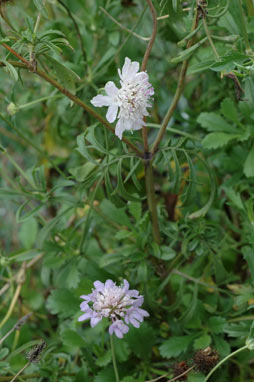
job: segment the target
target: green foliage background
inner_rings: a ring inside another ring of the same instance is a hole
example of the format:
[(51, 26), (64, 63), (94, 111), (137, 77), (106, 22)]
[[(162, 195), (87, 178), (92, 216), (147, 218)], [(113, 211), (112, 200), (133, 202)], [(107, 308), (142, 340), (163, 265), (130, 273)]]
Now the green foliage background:
[[(118, 81), (117, 68), (121, 68), (126, 56), (141, 63), (152, 31), (152, 19), (145, 1), (95, 0), (32, 0), (0, 1), (1, 16), (0, 105), (1, 172), (0, 187), (1, 242), (0, 275), (0, 338), (4, 336), (22, 316), (32, 311), (32, 315), (20, 331), (14, 331), (0, 346), (0, 381), (9, 381), (26, 363), (25, 352), (42, 339), (48, 344), (40, 363), (32, 363), (25, 371), (21, 380), (42, 381), (80, 381), (111, 382), (114, 378), (107, 325), (104, 321), (91, 330), (88, 323), (78, 323), (80, 295), (90, 293), (94, 281), (112, 279), (119, 284), (126, 277), (132, 289), (138, 289), (145, 299), (145, 308), (151, 315), (138, 329), (131, 328), (123, 340), (114, 338), (121, 382), (146, 381), (172, 371), (172, 365), (185, 359), (191, 367), (194, 351), (212, 346), (222, 358), (244, 345), (254, 318), (254, 213), (253, 206), (254, 164), (254, 5), (252, 0), (211, 0), (205, 5), (208, 35), (201, 15), (194, 46), (187, 48), (197, 1), (154, 0), (158, 18), (158, 32), (147, 66), (150, 81), (155, 89), (154, 101), (148, 121), (149, 145), (153, 143), (176, 90), (181, 65), (187, 58), (189, 62), (184, 91), (153, 161), (154, 181), (161, 242), (154, 240), (151, 220), (147, 205), (144, 160), (116, 137), (91, 115), (35, 73), (37, 69), (44, 71), (87, 104), (109, 80)], [(253, 351), (245, 350), (218, 370), (210, 380), (246, 382), (253, 380)], [(6, 43), (32, 64), (29, 70), (20, 67), (18, 59), (4, 48)], [(126, 138), (142, 150), (142, 134), (123, 133)], [(201, 382), (206, 377), (194, 369), (188, 376), (188, 382)], [(121, 24), (116, 24), (108, 14)]]

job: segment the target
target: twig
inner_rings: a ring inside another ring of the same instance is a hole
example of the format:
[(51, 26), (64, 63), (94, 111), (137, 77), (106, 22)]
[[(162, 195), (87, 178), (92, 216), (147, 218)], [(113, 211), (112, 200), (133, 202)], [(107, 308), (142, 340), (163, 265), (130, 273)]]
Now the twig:
[(86, 61), (86, 53), (85, 51), (83, 42), (81, 34), (77, 23), (71, 12), (67, 6), (66, 6), (62, 0), (57, 0), (65, 9), (72, 21), (76, 30), (78, 38), (80, 42), (81, 49), (84, 61)]
[(16, 304), (18, 298), (21, 291), (22, 285), (24, 283), (25, 279), (26, 262), (24, 262), (21, 267), (20, 271), (18, 272), (17, 279), (17, 284), (18, 284), (15, 292), (8, 310), (5, 316), (1, 322), (0, 325), (0, 330), (8, 320), (12, 313)]
[(216, 49), (212, 40), (212, 39), (206, 20), (206, 12), (202, 5), (199, 5), (199, 7), (201, 10), (202, 14), (202, 18), (204, 27), (208, 40), (213, 51), (216, 59), (216, 61), (220, 61), (220, 57)]
[[(157, 16), (156, 11), (151, 0), (147, 0), (147, 2), (151, 12), (153, 20), (153, 31), (147, 47), (144, 56), (141, 67), (141, 71), (145, 71), (150, 53), (154, 43), (157, 31)], [(148, 137), (146, 124), (144, 123), (143, 127), (142, 128), (142, 133), (144, 146), (144, 150), (145, 154), (149, 152)], [(144, 117), (144, 122), (145, 122), (145, 118)]]
[(0, 339), (0, 345), (2, 344), (7, 337), (11, 334), (12, 334), (12, 332), (16, 330), (20, 330), (21, 327), (25, 324), (28, 319), (32, 314), (31, 312), (29, 313), (28, 314), (24, 316), (16, 322), (16, 323), (5, 335), (5, 336)]
[(30, 365), (30, 364), (29, 360), (22, 369), (20, 369), (18, 373), (12, 378), (10, 382), (14, 382), (19, 375)]
[[(4, 47), (25, 64), (24, 68), (32, 71), (56, 88), (75, 103), (81, 107), (87, 112), (97, 119), (100, 122), (110, 131), (115, 134), (115, 130), (111, 124), (109, 123), (99, 114), (92, 108), (85, 103), (79, 98), (75, 95), (70, 92), (54, 79), (44, 72), (38, 69), (33, 67), (30, 62), (25, 59), (21, 56), (14, 50), (11, 47), (4, 43), (2, 43), (3, 48)], [(123, 137), (123, 141), (134, 151), (135, 151), (138, 156), (142, 156), (141, 151), (133, 144), (127, 139)], [(0, 66), (5, 66), (5, 64), (0, 62)], [(20, 62), (17, 66), (21, 67)], [(15, 63), (11, 63), (14, 65), (15, 67)]]
[[(181, 374), (167, 381), (168, 382), (172, 382), (177, 380), (181, 377), (187, 374), (192, 370), (193, 370), (194, 366), (194, 365), (192, 366), (187, 370)], [(163, 375), (151, 380), (145, 381), (146, 382), (155, 382), (159, 380), (168, 376), (171, 372), (166, 373), (168, 374)]]
[[(136, 33), (128, 28), (124, 26), (119, 22), (112, 16), (102, 7), (100, 5), (99, 9), (107, 16), (116, 24), (123, 30), (142, 40), (145, 41), (149, 41), (151, 37), (144, 37)], [(59, 1), (61, 0), (57, 0)]]
[[(168, 124), (176, 108), (184, 88), (184, 83), (188, 66), (188, 59), (183, 62), (180, 73), (177, 88), (174, 97), (170, 106), (165, 116), (160, 129), (152, 147), (152, 155), (156, 152), (166, 130)], [(198, 13), (197, 8), (196, 6), (195, 14), (192, 26), (192, 31), (193, 31), (197, 28), (198, 24)], [(187, 47), (187, 49), (191, 47), (194, 43), (195, 39), (195, 35), (188, 41), (186, 49)]]

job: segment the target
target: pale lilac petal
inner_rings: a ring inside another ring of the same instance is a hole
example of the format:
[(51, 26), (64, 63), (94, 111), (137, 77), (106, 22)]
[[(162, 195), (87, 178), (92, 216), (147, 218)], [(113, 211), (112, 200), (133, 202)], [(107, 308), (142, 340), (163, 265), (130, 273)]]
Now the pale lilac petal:
[(130, 322), (135, 328), (139, 328), (140, 327), (140, 323), (136, 320), (134, 318), (130, 317)]
[(94, 105), (93, 106), (97, 107), (110, 106), (112, 102), (112, 98), (108, 96), (100, 95), (98, 95), (94, 97), (93, 98), (90, 102)]
[(109, 280), (106, 280), (105, 284), (105, 288), (110, 288), (114, 287), (115, 283), (111, 280), (107, 279)]
[(118, 106), (114, 105), (110, 105), (107, 112), (106, 117), (107, 120), (111, 123), (115, 121), (117, 114), (118, 110)]
[(86, 313), (82, 315), (78, 318), (79, 323), (81, 321), (83, 321), (91, 318), (91, 314), (90, 313)]
[(108, 82), (107, 82), (105, 86), (105, 90), (108, 96), (112, 97), (117, 96), (119, 89), (115, 86), (114, 82), (110, 81)]
[(95, 326), (101, 321), (102, 317), (94, 316), (96, 317), (92, 317), (90, 321), (90, 324), (92, 328)]
[(103, 283), (99, 281), (95, 281), (93, 285), (94, 285), (95, 289), (99, 290), (103, 290), (104, 288), (104, 283)]
[(85, 311), (85, 309), (89, 308), (89, 306), (87, 302), (88, 301), (83, 301), (80, 305), (81, 310), (84, 311)]
[(90, 301), (91, 297), (91, 294), (87, 295), (83, 295), (79, 297), (87, 301)]

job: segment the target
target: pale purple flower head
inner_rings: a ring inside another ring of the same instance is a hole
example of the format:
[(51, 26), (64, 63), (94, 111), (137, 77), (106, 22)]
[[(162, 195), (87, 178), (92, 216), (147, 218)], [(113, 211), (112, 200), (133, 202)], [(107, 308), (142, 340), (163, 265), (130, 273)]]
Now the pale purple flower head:
[(148, 80), (148, 74), (145, 72), (139, 72), (139, 62), (133, 62), (126, 56), (122, 71), (118, 69), (120, 80), (121, 88), (119, 89), (115, 86), (114, 82), (110, 81), (106, 83), (105, 88), (106, 95), (96, 95), (90, 102), (96, 107), (108, 106), (108, 110), (106, 116), (107, 120), (111, 123), (118, 119), (116, 126), (115, 133), (122, 140), (122, 135), (125, 130), (139, 130), (145, 125), (143, 118), (148, 115), (147, 108), (151, 106), (149, 100), (154, 93), (154, 89)]
[(102, 320), (103, 316), (107, 318), (111, 321), (111, 325), (109, 327), (109, 332), (111, 336), (114, 332), (118, 338), (123, 338), (123, 335), (127, 333), (129, 329), (128, 324), (132, 324), (134, 327), (139, 328), (141, 322), (143, 322), (144, 317), (149, 316), (149, 313), (140, 307), (143, 303), (144, 299), (137, 290), (129, 290), (129, 284), (125, 279), (122, 286), (117, 286), (112, 280), (108, 280), (104, 283), (97, 281), (94, 282), (94, 289), (92, 289), (92, 293), (88, 295), (82, 295), (81, 298), (85, 300), (80, 304), (81, 311), (85, 313), (79, 317), (78, 321), (83, 321), (89, 319), (91, 327), (93, 327)]

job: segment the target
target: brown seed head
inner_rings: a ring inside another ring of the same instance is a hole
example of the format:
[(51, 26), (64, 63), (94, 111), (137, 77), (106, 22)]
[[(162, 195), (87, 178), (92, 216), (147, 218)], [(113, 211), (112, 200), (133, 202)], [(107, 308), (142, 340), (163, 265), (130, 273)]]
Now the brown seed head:
[[(179, 376), (188, 370), (188, 366), (186, 362), (185, 361), (181, 361), (181, 362), (176, 363), (173, 368), (174, 376), (175, 379), (178, 375)], [(178, 378), (177, 381), (186, 381), (187, 379), (187, 374), (189, 373), (186, 373), (186, 374)]]
[(206, 374), (218, 363), (219, 357), (217, 351), (212, 349), (211, 347), (207, 347), (206, 349), (198, 350), (195, 354), (193, 359), (195, 366), (196, 370), (200, 371), (202, 373)]

